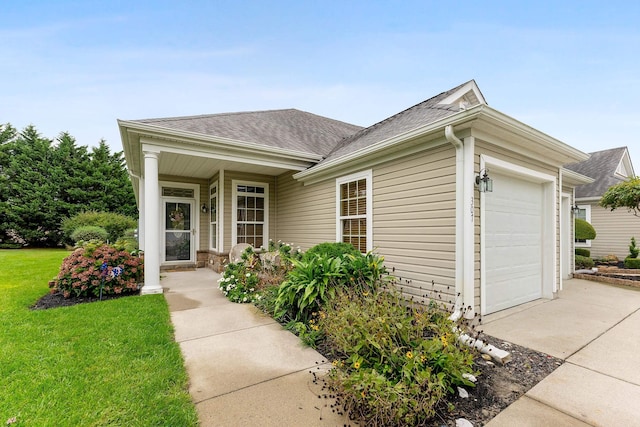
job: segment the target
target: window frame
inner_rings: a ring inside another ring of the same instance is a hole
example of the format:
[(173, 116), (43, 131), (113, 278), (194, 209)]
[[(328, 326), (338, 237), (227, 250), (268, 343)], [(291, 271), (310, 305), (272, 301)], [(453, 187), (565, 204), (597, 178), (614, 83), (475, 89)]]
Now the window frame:
[[(583, 208), (585, 211), (585, 221), (586, 221), (591, 224), (591, 205), (589, 204), (577, 204), (578, 209), (582, 210)], [(575, 239), (575, 229), (574, 231), (574, 241), (575, 247), (583, 248), (587, 248), (591, 247), (591, 240), (587, 240), (584, 242), (580, 242)], [(575, 220), (575, 216), (574, 214), (574, 218)]]
[[(254, 224), (259, 223), (263, 224), (263, 246), (266, 246), (269, 238), (269, 184), (265, 182), (261, 182), (238, 180), (232, 180), (232, 230), (231, 241), (232, 247), (238, 244), (237, 228), (238, 224), (237, 215), (237, 200), (238, 194), (243, 194), (258, 195), (261, 193), (248, 193), (238, 192), (238, 186), (247, 186), (260, 187), (264, 188), (263, 199), (264, 197), (264, 217), (262, 222), (257, 221), (253, 221)], [(241, 223), (248, 223), (248, 221), (241, 221)]]
[[(364, 218), (366, 221), (366, 231), (365, 235), (366, 241), (366, 252), (373, 251), (373, 228), (372, 215), (373, 211), (372, 200), (373, 186), (372, 181), (372, 169), (367, 170), (340, 177), (336, 178), (336, 242), (343, 242), (342, 223), (344, 219), (355, 219)], [(366, 188), (365, 205), (366, 212), (365, 215), (341, 215), (341, 186), (348, 183), (361, 180), (365, 179)]]
[[(219, 232), (218, 228), (219, 208), (219, 201), (218, 182), (216, 179), (209, 187), (209, 192), (208, 196), (209, 202), (209, 212), (208, 216), (209, 222), (209, 246), (210, 250), (216, 251), (219, 244)], [(211, 210), (213, 209), (212, 200), (214, 196), (216, 200), (215, 207), (215, 217), (212, 221), (211, 216)], [(214, 228), (216, 232), (215, 235), (215, 247), (213, 244), (213, 232)], [(212, 189), (215, 188), (215, 193), (212, 194)]]

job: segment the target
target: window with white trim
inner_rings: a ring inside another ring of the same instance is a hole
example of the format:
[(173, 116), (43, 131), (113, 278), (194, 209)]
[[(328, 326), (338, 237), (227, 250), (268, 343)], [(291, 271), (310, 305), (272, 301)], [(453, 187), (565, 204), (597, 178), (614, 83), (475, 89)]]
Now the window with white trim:
[(217, 181), (211, 185), (209, 189), (209, 207), (210, 229), (210, 249), (216, 250), (218, 244), (217, 242), (218, 238), (217, 222), (218, 208), (218, 196), (217, 189), (218, 185)]
[(254, 248), (258, 248), (264, 245), (268, 239), (268, 184), (264, 183), (254, 183), (233, 181), (233, 234), (232, 239), (234, 245), (240, 243), (246, 243), (251, 244)]
[[(574, 219), (581, 219), (591, 223), (591, 205), (578, 205), (578, 209), (574, 211)], [(575, 239), (575, 247), (591, 247), (591, 240)]]
[(372, 171), (367, 171), (339, 178), (336, 181), (337, 230), (336, 237), (337, 241), (351, 244), (362, 253), (372, 250)]

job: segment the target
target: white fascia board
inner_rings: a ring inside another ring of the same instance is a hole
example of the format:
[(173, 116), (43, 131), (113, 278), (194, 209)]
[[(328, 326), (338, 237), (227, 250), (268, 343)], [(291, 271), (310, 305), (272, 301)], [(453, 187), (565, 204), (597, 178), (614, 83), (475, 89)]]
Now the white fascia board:
[(602, 197), (584, 197), (582, 198), (575, 198), (574, 202), (576, 203), (574, 204), (583, 204), (587, 205), (594, 204), (598, 204), (601, 198)]
[(564, 164), (583, 161), (588, 159), (590, 155), (579, 150), (536, 129), (505, 114), (486, 105), (481, 108), (481, 114), (487, 118), (489, 122), (493, 121), (493, 124), (507, 129), (528, 139), (532, 139), (540, 141), (553, 151), (567, 158)]
[[(294, 179), (302, 181), (318, 181), (330, 177), (331, 170), (387, 149), (392, 146), (401, 144), (419, 137), (444, 130), (447, 125), (457, 126), (464, 128), (465, 123), (473, 129), (477, 123), (485, 122), (488, 124), (518, 135), (524, 139), (537, 141), (562, 158), (567, 160), (562, 163), (570, 163), (588, 160), (589, 155), (566, 144), (486, 105), (482, 104), (446, 117), (368, 146), (336, 159), (312, 167), (294, 175)], [(461, 129), (455, 129), (457, 133)]]
[(229, 149), (227, 154), (220, 152), (213, 152), (202, 146), (193, 146), (186, 148), (177, 146), (177, 144), (165, 145), (158, 145), (158, 141), (154, 139), (141, 138), (141, 146), (143, 151), (151, 149), (156, 149), (160, 152), (170, 153), (183, 155), (242, 163), (301, 171), (307, 169), (310, 164), (299, 161), (288, 161), (277, 156), (266, 157), (259, 154), (247, 153), (234, 153)]
[(215, 137), (194, 132), (171, 129), (159, 126), (128, 121), (119, 121), (120, 125), (132, 131), (151, 136), (165, 139), (169, 138), (173, 138), (179, 141), (193, 145), (197, 145), (209, 148), (218, 148), (255, 153), (263, 153), (270, 156), (280, 156), (315, 163), (322, 159), (322, 155), (311, 153), (266, 146), (259, 144), (244, 141), (221, 137)]
[(454, 126), (464, 122), (477, 113), (483, 107), (479, 105), (464, 111), (460, 112), (428, 124), (400, 134), (365, 147), (346, 155), (310, 168), (306, 170), (293, 175), (294, 179), (304, 181), (312, 177), (323, 175), (338, 167), (343, 164), (348, 163), (375, 154), (388, 148), (440, 130), (444, 131), (444, 127), (449, 124)]
[(594, 179), (565, 168), (561, 168), (561, 173), (563, 181), (563, 184), (566, 184), (570, 186), (574, 186), (578, 185), (594, 183)]

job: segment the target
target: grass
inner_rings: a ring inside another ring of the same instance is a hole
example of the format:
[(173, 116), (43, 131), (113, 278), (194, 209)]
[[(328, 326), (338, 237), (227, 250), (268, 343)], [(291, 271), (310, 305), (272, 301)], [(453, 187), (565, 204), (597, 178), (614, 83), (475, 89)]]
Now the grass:
[(73, 426), (77, 425), (90, 426), (190, 426), (197, 425), (197, 414), (187, 390), (187, 378), (178, 344), (174, 342), (167, 304), (162, 295), (134, 296), (100, 302), (46, 310), (30, 311), (29, 307), (48, 291), (48, 281), (56, 275), (62, 260), (69, 253), (62, 250), (0, 250), (0, 424), (13, 417), (17, 419), (15, 426)]

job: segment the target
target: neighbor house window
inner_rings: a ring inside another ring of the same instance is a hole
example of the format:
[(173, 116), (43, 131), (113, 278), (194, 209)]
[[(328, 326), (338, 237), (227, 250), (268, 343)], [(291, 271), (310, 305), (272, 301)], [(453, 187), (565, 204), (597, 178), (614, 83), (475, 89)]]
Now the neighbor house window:
[(372, 175), (371, 170), (336, 179), (337, 207), (337, 226), (336, 240), (340, 242), (350, 243), (363, 254), (372, 249)]
[[(574, 211), (574, 219), (581, 219), (591, 223), (591, 205), (578, 205), (578, 209)], [(575, 247), (591, 247), (591, 241), (582, 239), (575, 239)]]
[(268, 184), (264, 183), (249, 183), (233, 181), (233, 234), (232, 239), (234, 245), (238, 243), (246, 243), (251, 244), (254, 248), (258, 248), (264, 245), (268, 239)]
[(210, 234), (210, 249), (214, 250), (218, 247), (217, 240), (218, 238), (217, 227), (218, 201), (217, 182), (216, 182), (210, 186), (209, 192), (210, 192), (209, 202)]

